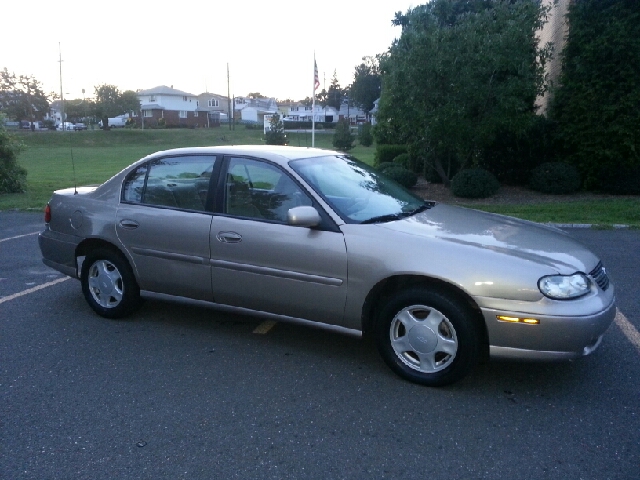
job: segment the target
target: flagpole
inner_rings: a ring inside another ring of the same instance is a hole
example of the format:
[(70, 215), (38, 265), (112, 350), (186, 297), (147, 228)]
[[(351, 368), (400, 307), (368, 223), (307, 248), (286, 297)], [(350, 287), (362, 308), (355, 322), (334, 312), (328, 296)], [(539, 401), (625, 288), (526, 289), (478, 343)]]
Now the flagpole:
[(314, 52), (314, 77), (313, 81), (312, 100), (312, 147), (315, 147), (315, 92), (316, 88), (317, 68), (315, 56), (315, 50)]

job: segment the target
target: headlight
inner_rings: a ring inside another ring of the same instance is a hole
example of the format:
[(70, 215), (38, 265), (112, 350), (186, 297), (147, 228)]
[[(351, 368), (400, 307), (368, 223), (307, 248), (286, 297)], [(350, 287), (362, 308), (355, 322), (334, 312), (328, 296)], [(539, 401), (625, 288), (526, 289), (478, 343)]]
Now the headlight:
[(538, 282), (538, 286), (543, 295), (553, 299), (570, 299), (579, 297), (585, 295), (590, 291), (591, 283), (588, 277), (580, 272), (569, 276), (562, 275), (544, 276)]

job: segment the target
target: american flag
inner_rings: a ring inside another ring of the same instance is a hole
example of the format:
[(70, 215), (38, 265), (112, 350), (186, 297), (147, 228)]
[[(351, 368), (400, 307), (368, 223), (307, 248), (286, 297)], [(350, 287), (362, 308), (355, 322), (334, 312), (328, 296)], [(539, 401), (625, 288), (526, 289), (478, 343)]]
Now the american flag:
[(320, 84), (318, 74), (318, 70), (316, 62), (314, 58), (314, 91), (317, 90)]

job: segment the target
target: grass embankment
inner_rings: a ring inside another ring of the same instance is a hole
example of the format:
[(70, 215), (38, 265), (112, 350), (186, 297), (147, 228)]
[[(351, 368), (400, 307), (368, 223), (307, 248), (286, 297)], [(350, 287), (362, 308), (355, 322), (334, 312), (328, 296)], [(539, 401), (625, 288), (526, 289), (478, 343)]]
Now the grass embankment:
[(564, 197), (559, 197), (558, 203), (541, 203), (522, 205), (474, 205), (473, 208), (489, 212), (501, 214), (542, 223), (577, 224), (590, 224), (597, 228), (611, 228), (617, 225), (627, 225), (634, 228), (640, 228), (640, 198), (601, 199), (597, 200), (568, 202)]
[[(0, 195), (0, 210), (15, 209), (26, 210), (43, 208), (54, 190), (77, 185), (99, 184), (133, 162), (153, 152), (177, 147), (242, 144), (263, 144), (263, 135), (261, 130), (250, 130), (238, 125), (234, 131), (224, 127), (213, 129), (187, 130), (128, 130), (65, 132), (17, 132), (27, 147), (20, 155), (19, 162), (28, 172), (26, 194)], [(580, 202), (569, 202), (562, 198), (556, 203), (544, 203), (529, 205), (473, 205), (473, 208), (504, 214), (539, 222), (576, 223), (587, 223), (609, 226), (616, 224), (625, 224), (640, 227), (640, 199), (610, 199)], [(291, 146), (311, 147), (311, 132), (288, 132)], [(374, 147), (357, 146), (350, 153), (366, 163), (373, 164)], [(315, 147), (332, 149), (332, 134), (317, 130), (315, 137)]]

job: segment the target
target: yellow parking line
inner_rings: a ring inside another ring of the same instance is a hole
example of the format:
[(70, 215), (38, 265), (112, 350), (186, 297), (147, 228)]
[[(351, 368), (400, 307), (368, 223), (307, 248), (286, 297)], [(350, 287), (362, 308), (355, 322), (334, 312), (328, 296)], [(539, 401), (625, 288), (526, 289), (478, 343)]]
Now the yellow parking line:
[(256, 334), (265, 334), (269, 332), (277, 323), (278, 322), (272, 321), (264, 321), (254, 329), (253, 333)]
[(614, 320), (623, 333), (627, 338), (635, 347), (640, 354), (640, 332), (636, 329), (632, 323), (628, 321), (626, 317), (618, 310), (616, 316)]
[(10, 295), (6, 297), (0, 298), (0, 304), (13, 300), (22, 296), (30, 294), (48, 287), (61, 283), (70, 279), (72, 277), (63, 277), (65, 278), (60, 278), (56, 280), (39, 285), (15, 294)]
[(14, 239), (16, 239), (28, 236), (40, 234), (39, 230), (38, 232), (36, 232), (20, 235), (12, 237), (4, 238), (5, 239), (0, 239), (0, 243), (6, 241)]

